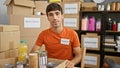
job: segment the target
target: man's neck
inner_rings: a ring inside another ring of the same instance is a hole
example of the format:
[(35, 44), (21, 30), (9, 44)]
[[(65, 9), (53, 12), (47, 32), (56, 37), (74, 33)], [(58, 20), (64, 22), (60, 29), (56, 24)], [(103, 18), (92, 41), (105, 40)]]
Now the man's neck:
[(57, 33), (61, 33), (63, 29), (63, 26), (60, 27), (52, 28), (53, 32)]

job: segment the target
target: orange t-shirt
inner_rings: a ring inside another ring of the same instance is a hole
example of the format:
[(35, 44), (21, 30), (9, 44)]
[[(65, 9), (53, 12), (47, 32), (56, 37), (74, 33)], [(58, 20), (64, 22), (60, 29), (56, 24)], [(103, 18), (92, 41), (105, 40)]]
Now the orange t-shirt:
[(50, 58), (54, 58), (64, 60), (69, 59), (67, 60), (71, 60), (73, 57), (73, 50), (72, 52), (73, 49), (71, 48), (80, 46), (80, 44), (79, 39), (77, 34), (74, 30), (64, 27), (63, 31), (62, 32), (58, 34), (58, 33), (53, 32), (51, 28), (47, 29), (48, 30), (43, 31), (40, 33), (36, 42), (36, 45), (41, 46), (43, 44), (45, 44), (46, 49), (48, 53), (48, 57)]

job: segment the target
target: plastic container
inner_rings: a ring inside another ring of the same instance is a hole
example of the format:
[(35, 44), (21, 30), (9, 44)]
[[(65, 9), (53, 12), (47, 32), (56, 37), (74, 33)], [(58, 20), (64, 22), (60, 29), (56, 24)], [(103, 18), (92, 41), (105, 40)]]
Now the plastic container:
[(115, 21), (114, 21), (112, 25), (112, 29), (113, 31), (117, 31), (117, 25)]
[(96, 18), (92, 17), (90, 19), (89, 17), (88, 29), (88, 31), (95, 31), (95, 19)]
[(4, 64), (5, 68), (14, 68), (14, 65), (12, 64), (5, 64), (5, 66)]
[(83, 30), (87, 31), (88, 27), (88, 16), (84, 16), (86, 17), (82, 18), (81, 30)]
[(47, 57), (47, 51), (41, 51), (39, 54), (39, 68), (47, 68), (47, 60), (48, 62)]
[(112, 30), (112, 25), (113, 23), (111, 18), (108, 18), (107, 26), (107, 30)]
[(98, 19), (96, 22), (96, 31), (101, 31), (101, 19)]
[(20, 44), (18, 48), (18, 61), (23, 61), (21, 62), (26, 63), (28, 55), (28, 45), (26, 44), (26, 40), (22, 40), (21, 39)]
[(111, 8), (109, 3), (108, 2), (106, 10), (109, 11), (110, 11)]

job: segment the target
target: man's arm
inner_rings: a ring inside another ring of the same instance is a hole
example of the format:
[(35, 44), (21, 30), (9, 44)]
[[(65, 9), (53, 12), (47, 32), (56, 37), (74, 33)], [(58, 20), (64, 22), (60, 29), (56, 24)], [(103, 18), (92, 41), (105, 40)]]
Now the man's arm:
[(78, 64), (81, 60), (82, 55), (81, 50), (81, 48), (79, 47), (75, 47), (74, 49), (73, 47), (73, 52), (75, 56), (74, 57), (74, 58), (70, 61), (74, 63), (74, 65)]
[(32, 52), (34, 52), (40, 49), (42, 47), (35, 45), (34, 45), (31, 51)]
[(81, 60), (82, 55), (81, 48), (80, 47), (77, 47), (73, 48), (73, 51), (75, 55), (73, 59), (69, 61), (66, 62), (66, 66), (68, 66), (65, 68), (73, 68), (74, 66), (74, 65), (78, 64)]

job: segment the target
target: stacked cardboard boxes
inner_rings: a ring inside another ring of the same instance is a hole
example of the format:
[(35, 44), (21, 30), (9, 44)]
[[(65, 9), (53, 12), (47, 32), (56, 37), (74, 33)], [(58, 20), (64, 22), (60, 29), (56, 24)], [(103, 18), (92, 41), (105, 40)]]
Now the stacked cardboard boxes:
[(17, 51), (18, 46), (20, 43), (19, 44), (20, 40), (20, 35), (19, 26), (17, 25), (0, 25), (0, 68), (4, 68), (4, 64), (9, 63), (16, 63), (14, 62), (15, 60), (10, 61), (12, 60), (10, 59), (15, 59), (18, 55), (18, 49)]
[(78, 1), (74, 2), (63, 2), (62, 5), (64, 16), (64, 21), (63, 19), (64, 26), (77, 30), (79, 30), (79, 26), (80, 20), (79, 21), (80, 15), (79, 15), (81, 4), (81, 2), (80, 1), (76, 2)]
[[(45, 9), (48, 4), (48, 2), (46, 1), (38, 1), (24, 0), (25, 1), (19, 0), (6, 0), (5, 4), (7, 5), (7, 9), (9, 17), (9, 23), (15, 25), (19, 25), (20, 27), (20, 35), (21, 33), (20, 39), (24, 39), (26, 40), (29, 47), (29, 51), (31, 51), (32, 47), (34, 44), (37, 38), (37, 37), (41, 31), (47, 29), (49, 26), (49, 22), (47, 20), (47, 16), (45, 15), (39, 16), (42, 14), (40, 13), (45, 13)], [(41, 5), (42, 3), (42, 7)]]
[(28, 45), (29, 45), (29, 51), (31, 51), (31, 49), (33, 46), (40, 32), (50, 27), (49, 23), (46, 16), (42, 15), (44, 16), (29, 15), (24, 16), (26, 15), (10, 15), (10, 24), (14, 24), (15, 26), (15, 24), (20, 26), (21, 35), (21, 39), (25, 39), (26, 40)]

